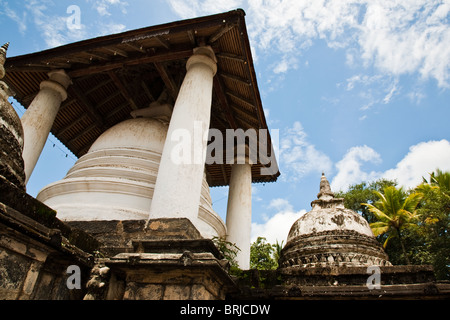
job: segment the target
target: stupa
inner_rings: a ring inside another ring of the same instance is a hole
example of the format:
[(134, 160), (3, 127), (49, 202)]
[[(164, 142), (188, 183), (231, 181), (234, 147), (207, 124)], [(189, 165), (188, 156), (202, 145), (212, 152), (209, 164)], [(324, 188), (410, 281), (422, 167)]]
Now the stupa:
[[(63, 179), (47, 186), (38, 194), (37, 199), (48, 205), (58, 212), (58, 217), (64, 221), (102, 221), (125, 220), (147, 220), (151, 204), (162, 153), (172, 111), (172, 106), (166, 103), (153, 102), (150, 108), (140, 110), (139, 114), (134, 113), (135, 118), (126, 120), (105, 131), (93, 144), (87, 153), (78, 160)], [(205, 172), (203, 180), (197, 219), (192, 221), (204, 238), (224, 237), (226, 233), (225, 224), (212, 207), (212, 202)]]
[(320, 185), (320, 191), (317, 196), (317, 200), (311, 201), (312, 210), (301, 217), (293, 224), (288, 235), (286, 245), (281, 256), (280, 268), (303, 267), (330, 267), (334, 266), (341, 267), (387, 266), (391, 265), (386, 254), (374, 236), (368, 223), (364, 218), (352, 210), (344, 208), (344, 198), (335, 198), (327, 178), (322, 174)]

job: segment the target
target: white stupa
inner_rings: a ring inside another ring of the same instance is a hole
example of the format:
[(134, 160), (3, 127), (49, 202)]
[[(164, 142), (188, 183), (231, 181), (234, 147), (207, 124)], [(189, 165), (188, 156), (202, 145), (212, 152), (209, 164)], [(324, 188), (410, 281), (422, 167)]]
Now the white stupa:
[[(161, 157), (166, 137), (171, 110), (169, 105), (153, 105), (149, 108), (139, 110), (138, 118), (126, 120), (105, 131), (93, 144), (87, 153), (78, 160), (63, 179), (47, 186), (38, 194), (37, 199), (57, 211), (57, 217), (64, 221), (96, 221), (119, 220), (144, 220), (149, 218), (149, 212)], [(226, 236), (226, 227), (223, 221), (213, 209), (206, 174), (204, 175), (197, 219), (192, 222), (204, 237), (209, 238), (216, 236), (222, 237)]]

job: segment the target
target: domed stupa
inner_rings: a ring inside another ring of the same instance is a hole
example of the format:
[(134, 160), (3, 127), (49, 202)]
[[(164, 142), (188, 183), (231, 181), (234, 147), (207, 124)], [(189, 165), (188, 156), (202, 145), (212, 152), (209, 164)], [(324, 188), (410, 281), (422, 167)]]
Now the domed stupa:
[(0, 47), (0, 179), (4, 178), (5, 179), (20, 189), (25, 190), (25, 181), (24, 164), (22, 156), (23, 148), (23, 128), (19, 117), (8, 99), (12, 92), (6, 83), (2, 80), (6, 74), (4, 64), (6, 60), (6, 53), (10, 43), (7, 43)]
[(292, 226), (288, 235), (286, 245), (283, 249), (280, 260), (280, 268), (304, 267), (329, 267), (333, 266), (342, 267), (382, 266), (391, 265), (386, 254), (374, 236), (368, 222), (357, 213), (344, 207), (344, 198), (335, 198), (327, 178), (322, 174), (320, 185), (320, 191), (317, 196), (317, 200), (311, 201), (312, 210), (300, 217)]
[[(57, 211), (58, 218), (64, 221), (81, 221), (144, 220), (148, 219), (152, 199), (162, 153), (168, 129), (168, 124), (171, 114), (171, 106), (166, 104), (160, 104), (139, 110), (139, 117), (126, 120), (112, 127), (103, 133), (93, 144), (85, 155), (79, 158), (63, 179), (47, 186), (38, 193), (37, 199)], [(223, 221), (213, 209), (208, 185), (205, 173), (204, 175), (198, 214), (196, 221), (192, 221), (203, 237), (210, 238), (216, 236), (223, 237), (226, 233), (226, 228)]]

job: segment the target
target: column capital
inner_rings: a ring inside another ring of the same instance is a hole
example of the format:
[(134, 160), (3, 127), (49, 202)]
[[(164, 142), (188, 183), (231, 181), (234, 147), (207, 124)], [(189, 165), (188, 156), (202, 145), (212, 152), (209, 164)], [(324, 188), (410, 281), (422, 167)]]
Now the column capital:
[(234, 147), (230, 149), (226, 149), (227, 163), (232, 165), (241, 164), (245, 164), (254, 165), (255, 163), (257, 154), (256, 151), (251, 151), (250, 146), (249, 148), (248, 144), (244, 144), (242, 145), (238, 145), (232, 146)]
[(211, 68), (214, 77), (217, 71), (217, 60), (215, 54), (213, 50), (210, 46), (205, 46), (201, 47), (198, 47), (193, 49), (193, 54), (188, 60), (186, 66), (187, 70), (189, 71), (192, 66), (196, 64), (202, 64), (206, 65)]
[(68, 74), (62, 69), (56, 69), (54, 70), (53, 70), (48, 73), (49, 79), (56, 82), (60, 84), (61, 84), (66, 90), (71, 83), (72, 85), (72, 81)]
[(65, 71), (61, 69), (57, 70), (53, 70), (48, 73), (49, 79), (50, 80), (46, 80), (42, 81), (40, 85), (40, 89), (49, 89), (57, 92), (60, 94), (62, 101), (66, 100), (67, 98), (67, 91), (66, 91), (69, 85), (72, 84), (71, 78), (67, 75)]

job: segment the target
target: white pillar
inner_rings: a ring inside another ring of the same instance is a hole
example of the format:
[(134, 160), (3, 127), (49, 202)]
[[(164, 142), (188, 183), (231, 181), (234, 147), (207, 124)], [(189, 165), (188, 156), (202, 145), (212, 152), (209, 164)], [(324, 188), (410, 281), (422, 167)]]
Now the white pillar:
[(66, 89), (70, 85), (71, 80), (64, 70), (56, 70), (48, 73), (50, 79), (41, 82), (39, 92), (29, 106), (21, 120), (24, 131), (24, 145), (23, 156), (27, 183), (33, 171), (45, 144), (61, 104), (67, 97)]
[[(172, 115), (161, 159), (151, 205), (149, 218), (188, 218), (195, 224), (198, 214), (203, 175), (206, 158), (207, 134), (209, 129), (212, 98), (213, 78), (217, 70), (215, 55), (210, 47), (201, 47), (194, 49), (194, 53), (187, 62), (187, 72), (179, 92)], [(203, 133), (206, 133), (206, 139), (202, 138)]]
[(244, 164), (233, 164), (232, 167), (229, 189), (226, 223), (227, 231), (227, 241), (235, 244), (240, 250), (237, 254), (236, 259), (238, 264), (241, 269), (246, 270), (250, 269), (250, 255), (252, 200), (252, 181), (251, 164), (246, 163)]

